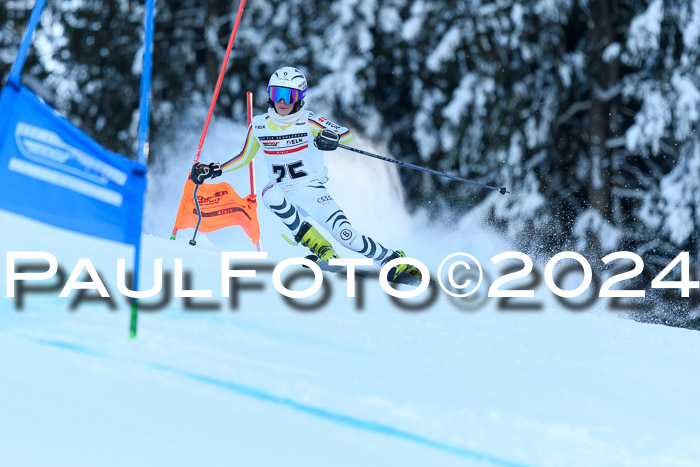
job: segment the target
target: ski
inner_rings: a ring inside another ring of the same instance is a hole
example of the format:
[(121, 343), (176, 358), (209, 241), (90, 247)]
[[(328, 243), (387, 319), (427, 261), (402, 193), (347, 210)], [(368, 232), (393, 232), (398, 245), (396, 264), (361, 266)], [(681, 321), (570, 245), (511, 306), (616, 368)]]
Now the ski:
[[(328, 261), (322, 260), (317, 256), (312, 254), (306, 256), (306, 258), (314, 262), (318, 265), (321, 270), (334, 273), (345, 274), (347, 273), (347, 268), (344, 266), (330, 265)], [(355, 267), (355, 275), (361, 277), (378, 277), (379, 275), (378, 271), (373, 271), (368, 269)]]
[[(347, 268), (344, 266), (331, 265), (326, 261), (322, 260), (316, 255), (311, 254), (306, 256), (306, 258), (316, 263), (321, 270), (339, 274), (347, 274)], [(413, 286), (419, 286), (422, 282), (409, 274), (401, 273), (393, 280), (389, 279), (389, 282)], [(359, 277), (368, 277), (379, 278), (379, 271), (370, 270), (365, 268), (361, 268), (355, 267), (355, 275)], [(429, 286), (432, 287), (436, 287), (437, 285), (433, 279), (430, 279)]]

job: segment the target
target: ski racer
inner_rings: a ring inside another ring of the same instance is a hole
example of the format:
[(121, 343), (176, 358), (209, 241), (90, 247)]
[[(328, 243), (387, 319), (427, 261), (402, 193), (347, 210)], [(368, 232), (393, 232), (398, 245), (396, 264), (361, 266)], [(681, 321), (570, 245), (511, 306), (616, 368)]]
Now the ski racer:
[[(303, 73), (295, 67), (282, 67), (272, 74), (267, 87), (269, 108), (267, 113), (254, 116), (247, 130), (247, 136), (240, 152), (222, 165), (196, 163), (191, 170), (191, 179), (196, 183), (201, 183), (207, 178), (214, 178), (226, 171), (236, 170), (249, 164), (262, 149), (270, 178), (261, 195), (264, 203), (285, 225), (291, 232), (295, 241), (309, 248), (313, 254), (312, 258), (322, 265), (330, 259), (339, 257), (331, 244), (306, 218), (311, 218), (321, 225), (342, 245), (373, 260), (380, 267), (391, 260), (405, 256), (404, 251), (388, 249), (373, 239), (357, 232), (324, 185), (328, 180), (326, 167), (324, 163), (324, 152), (337, 149), (339, 143), (346, 144), (352, 140), (352, 134), (348, 129), (304, 108), (307, 89), (307, 81)], [(420, 281), (422, 273), (410, 264), (400, 264), (389, 271), (388, 279), (393, 280), (405, 273)]]

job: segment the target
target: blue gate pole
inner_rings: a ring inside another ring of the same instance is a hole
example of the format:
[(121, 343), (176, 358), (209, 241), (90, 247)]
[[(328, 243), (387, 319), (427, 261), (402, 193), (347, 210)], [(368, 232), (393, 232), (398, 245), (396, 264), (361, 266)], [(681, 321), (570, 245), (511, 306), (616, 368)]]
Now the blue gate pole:
[(149, 154), (149, 119), (150, 93), (152, 69), (153, 38), (154, 28), (154, 16), (153, 12), (155, 5), (155, 0), (146, 0), (146, 8), (144, 44), (142, 72), (141, 78), (140, 101), (140, 114), (138, 144), (138, 162), (146, 166)]
[[(145, 166), (147, 165), (149, 150), (149, 128), (150, 94), (152, 67), (153, 37), (154, 25), (154, 14), (155, 0), (146, 0), (144, 27), (144, 42), (140, 97), (140, 114), (138, 140), (138, 162)], [(134, 259), (134, 291), (139, 289), (140, 252), (141, 248), (141, 239), (142, 209), (141, 216), (136, 221), (138, 225), (138, 238), (135, 244)], [(132, 299), (130, 329), (130, 337), (135, 338), (137, 333), (138, 311), (138, 303), (136, 298)]]
[(21, 72), (27, 56), (30, 47), (33, 34), (37, 27), (40, 19), (40, 17), (46, 3), (46, 0), (37, 0), (31, 14), (30, 19), (21, 42), (16, 60), (15, 60), (8, 76), (8, 83), (15, 85), (15, 87), (19, 87)]

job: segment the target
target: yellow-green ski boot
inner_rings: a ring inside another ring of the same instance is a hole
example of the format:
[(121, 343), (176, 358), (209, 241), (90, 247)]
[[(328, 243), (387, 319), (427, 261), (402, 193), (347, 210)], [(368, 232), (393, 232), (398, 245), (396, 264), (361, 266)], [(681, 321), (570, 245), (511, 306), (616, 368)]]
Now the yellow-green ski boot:
[[(422, 275), (419, 269), (410, 264), (399, 264), (389, 269), (387, 279), (391, 282), (399, 282), (409, 284), (421, 283)], [(391, 260), (399, 258), (406, 257), (405, 252), (398, 250), (396, 250), (382, 262), (382, 266)]]
[(295, 236), (295, 240), (310, 249), (312, 253), (322, 261), (327, 261), (333, 258), (339, 258), (332, 245), (308, 222), (304, 221), (298, 232)]

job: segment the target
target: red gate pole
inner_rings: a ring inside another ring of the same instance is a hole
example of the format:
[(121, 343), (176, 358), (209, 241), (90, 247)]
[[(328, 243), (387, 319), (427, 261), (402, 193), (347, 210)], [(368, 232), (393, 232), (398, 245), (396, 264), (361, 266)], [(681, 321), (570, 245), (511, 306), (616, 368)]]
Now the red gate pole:
[[(222, 84), (228, 62), (235, 38), (242, 16), (246, 1), (247, 0), (241, 0), (239, 6), (237, 15), (228, 44), (213, 96), (210, 105), (208, 113), (194, 160), (193, 164), (198, 162), (204, 142), (213, 113), (214, 109)], [(171, 235), (171, 239), (175, 239), (178, 230), (175, 226)]]
[[(248, 91), (246, 95), (247, 107), (247, 122), (250, 127), (253, 115), (253, 92)], [(250, 186), (250, 191), (252, 195), (256, 195), (255, 186), (254, 161), (252, 159), (249, 164)], [(258, 252), (262, 251), (261, 242), (260, 239), (256, 246)]]

